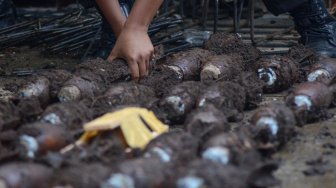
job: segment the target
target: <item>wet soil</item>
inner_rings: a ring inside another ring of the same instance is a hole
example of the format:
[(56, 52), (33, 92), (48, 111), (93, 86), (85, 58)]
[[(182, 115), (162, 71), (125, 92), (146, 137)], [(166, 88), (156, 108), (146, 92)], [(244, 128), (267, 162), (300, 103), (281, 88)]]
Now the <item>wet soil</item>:
[[(197, 98), (195, 110), (187, 113), (188, 118), (180, 124), (174, 124), (158, 102), (182, 82), (184, 78), (174, 71), (170, 72), (156, 65), (151, 75), (139, 84), (132, 82), (125, 82), (129, 73), (121, 61), (118, 69), (110, 70), (110, 64), (94, 60), (92, 68), (89, 63), (67, 66), (60, 57), (59, 64), (51, 66), (55, 69), (73, 69), (72, 74), (103, 83), (92, 97), (81, 102), (59, 103), (53, 100), (44, 108), (36, 98), (25, 100), (16, 100), (4, 102), (2, 117), (9, 126), (2, 126), (0, 134), (0, 173), (10, 174), (22, 170), (24, 175), (35, 180), (32, 185), (24, 178), (18, 183), (34, 188), (38, 182), (42, 187), (46, 181), (54, 186), (73, 187), (98, 187), (105, 183), (121, 183), (130, 182), (143, 187), (173, 187), (179, 184), (182, 186), (201, 182), (210, 187), (270, 187), (279, 183), (272, 176), (273, 171), (277, 169), (278, 165), (267, 161), (280, 159), (282, 162), (275, 176), (281, 180), (280, 187), (318, 187), (322, 185), (331, 187), (335, 184), (334, 157), (335, 143), (333, 126), (336, 122), (334, 117), (326, 121), (297, 128), (297, 134), (290, 140), (286, 139), (284, 146), (273, 155), (261, 155), (251, 133), (244, 129), (248, 120), (255, 111), (247, 111), (275, 100), (283, 102), (287, 92), (270, 95), (261, 96), (263, 84), (258, 78), (255, 72), (245, 72), (229, 81), (219, 80), (210, 84), (205, 84)], [(155, 112), (171, 125), (171, 131), (159, 136), (150, 143), (144, 151), (128, 149), (120, 131), (106, 132), (97, 136), (86, 145), (76, 146), (71, 150), (51, 153), (52, 149), (43, 152), (35, 158), (27, 159), (25, 148), (17, 142), (21, 134), (26, 134), (37, 138), (42, 135), (49, 135), (48, 131), (42, 131), (32, 123), (49, 123), (65, 131), (70, 141), (78, 139), (83, 130), (81, 125), (104, 113), (125, 107), (126, 106), (139, 106), (157, 110)], [(0, 78), (4, 96), (16, 95), (21, 85), (27, 81), (29, 77), (8, 76), (8, 72), (18, 67), (44, 67), (45, 58), (31, 52), (24, 52), (21, 56), (7, 51), (3, 57), (13, 60), (13, 64), (2, 68), (7, 75)], [(213, 145), (230, 149), (232, 160), (228, 166), (202, 158), (202, 152)], [(260, 57), (253, 49), (241, 55), (247, 62)], [(228, 52), (220, 49), (222, 44), (215, 44), (217, 53), (233, 54), (238, 51)], [(32, 160), (44, 168), (25, 166), (20, 163), (29, 164)], [(223, 41), (235, 46), (231, 41), (239, 43), (239, 38), (229, 38)], [(193, 88), (185, 92), (196, 96), (197, 92)], [(36, 64), (22, 63), (25, 59), (28, 63), (35, 58)], [(187, 78), (199, 82), (199, 76)], [(6, 167), (11, 162), (19, 165), (12, 167)], [(63, 84), (57, 81), (53, 86), (58, 87)], [(20, 59), (25, 56), (34, 56), (34, 58)], [(26, 170), (39, 173), (27, 174)], [(335, 110), (329, 110), (329, 114), (335, 114)], [(197, 57), (197, 67), (201, 59)], [(3, 182), (0, 176), (0, 187)], [(7, 114), (15, 114), (14, 118)], [(223, 139), (225, 134), (228, 139)]]
[(261, 53), (259, 50), (252, 46), (243, 42), (238, 34), (227, 34), (219, 32), (211, 36), (210, 39), (205, 42), (205, 49), (212, 51), (219, 55), (230, 55), (235, 54), (242, 58), (244, 63), (245, 63), (245, 68), (248, 69), (255, 61), (261, 57)]

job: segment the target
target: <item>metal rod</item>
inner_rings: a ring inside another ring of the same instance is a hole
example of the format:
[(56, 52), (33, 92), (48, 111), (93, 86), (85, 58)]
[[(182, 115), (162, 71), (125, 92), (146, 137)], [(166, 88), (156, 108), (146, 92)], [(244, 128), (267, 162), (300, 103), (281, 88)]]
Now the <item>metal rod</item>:
[(237, 33), (238, 33), (238, 4), (237, 0), (235, 0), (233, 1), (234, 7), (234, 16), (233, 20), (234, 26), (234, 32)]
[(206, 23), (208, 18), (209, 4), (209, 0), (205, 0), (203, 6), (203, 10), (204, 8), (203, 12), (203, 16), (201, 17), (203, 17), (202, 21), (203, 19), (203, 23), (202, 26), (203, 24), (203, 29), (207, 28), (206, 27)]
[(254, 16), (255, 18), (254, 11), (254, 0), (249, 0), (249, 19), (250, 33), (250, 37), (252, 45), (255, 45), (255, 29), (254, 31), (255, 27), (255, 20)]
[(219, 10), (219, 0), (215, 0), (215, 10), (214, 23), (214, 27), (213, 32), (216, 33), (217, 32), (218, 24)]

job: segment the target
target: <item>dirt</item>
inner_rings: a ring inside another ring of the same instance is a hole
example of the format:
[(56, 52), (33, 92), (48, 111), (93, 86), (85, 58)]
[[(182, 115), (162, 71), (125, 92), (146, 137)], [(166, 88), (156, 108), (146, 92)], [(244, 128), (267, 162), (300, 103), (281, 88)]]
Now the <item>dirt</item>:
[(76, 67), (74, 74), (78, 76), (81, 76), (87, 79), (91, 78), (91, 75), (86, 76), (86, 74), (94, 74), (100, 77), (102, 81), (101, 81), (97, 83), (105, 85), (109, 85), (112, 83), (119, 81), (123, 81), (127, 80), (128, 77), (129, 79), (130, 74), (127, 63), (124, 60), (120, 59), (114, 60), (113, 62), (109, 62), (105, 60), (101, 59), (97, 58), (99, 59), (90, 59), (88, 60)]
[[(0, 188), (3, 183), (2, 175), (21, 174), (18, 184), (27, 187), (79, 187), (124, 186), (129, 183), (141, 187), (167, 187), (186, 186), (195, 184), (210, 187), (277, 187), (278, 182), (272, 175), (279, 165), (273, 161), (283, 160), (275, 175), (282, 181), (281, 187), (333, 187), (335, 183), (335, 133), (334, 127), (335, 119), (332, 115), (336, 113), (322, 106), (329, 116), (320, 116), (314, 120), (320, 123), (296, 128), (297, 133), (290, 140), (291, 128), (279, 138), (283, 146), (273, 154), (263, 155), (252, 132), (248, 132), (246, 122), (257, 111), (251, 110), (271, 101), (276, 100), (284, 102), (285, 92), (272, 95), (261, 95), (264, 83), (258, 79), (257, 72), (253, 72), (251, 64), (244, 64), (244, 70), (248, 70), (225, 81), (220, 79), (210, 83), (201, 83), (199, 63), (208, 51), (198, 50), (199, 54), (193, 52), (193, 56), (180, 57), (196, 62), (193, 66), (198, 67), (197, 74), (189, 77), (195, 71), (174, 71), (179, 69), (167, 69), (167, 64), (154, 65), (154, 69), (148, 78), (141, 80), (141, 84), (127, 81), (129, 73), (123, 60), (113, 65), (99, 60), (92, 60), (80, 65), (75, 64), (68, 65), (62, 62), (65, 58), (59, 58), (53, 63), (45, 64), (51, 58), (42, 56), (32, 50), (23, 49), (14, 54), (9, 50), (4, 52), (1, 60), (13, 60), (0, 67), (6, 76), (0, 77), (1, 95), (5, 101), (0, 101), (1, 117), (4, 123), (0, 130)], [(74, 148), (66, 152), (60, 148), (78, 139), (83, 132), (82, 124), (102, 114), (129, 106), (139, 106), (151, 109), (170, 126), (170, 131), (153, 139), (144, 151), (128, 148), (119, 130), (105, 132), (92, 139), (89, 143)], [(16, 98), (21, 86), (29, 79), (33, 80), (39, 76), (48, 77), (49, 81), (54, 82), (49, 89), (55, 92), (61, 85), (67, 76), (76, 76), (98, 88), (84, 100), (61, 103), (55, 99), (56, 93), (49, 91), (49, 99), (44, 106), (39, 99), (34, 97), (24, 100), (20, 100)], [(213, 50), (228, 55), (240, 54), (244, 58), (244, 62), (252, 63), (260, 57), (259, 52), (247, 45), (241, 43), (239, 37), (225, 37), (224, 43), (220, 44), (213, 37), (207, 45), (218, 46)], [(195, 104), (183, 114), (179, 124), (175, 123), (173, 115), (167, 116), (169, 110), (162, 108), (159, 101), (171, 94), (180, 95), (189, 101), (197, 97)], [(25, 134), (42, 141), (42, 152), (30, 159), (20, 137)], [(291, 115), (279, 105), (266, 113), (281, 115), (273, 117), (283, 120), (284, 124), (291, 124)], [(21, 77), (9, 73), (19, 67), (30, 68), (38, 70), (34, 76)], [(220, 149), (220, 155), (206, 156), (205, 151), (212, 148)], [(63, 72), (61, 77), (51, 75), (59, 71)], [(231, 45), (232, 49), (219, 47), (225, 44)], [(186, 86), (181, 89), (176, 89), (180, 83)], [(182, 82), (189, 79), (193, 82)], [(328, 97), (317, 97), (324, 100)], [(227, 165), (221, 162), (228, 160)], [(328, 121), (320, 122), (328, 117)], [(180, 52), (185, 55), (190, 52)], [(198, 84), (203, 85), (198, 89)]]
[(175, 71), (164, 66), (155, 66), (155, 67), (152, 71), (149, 76), (142, 79), (141, 79), (139, 83), (153, 88), (157, 97), (160, 98), (168, 93), (172, 87), (182, 82), (183, 78), (181, 78), (179, 74)]
[(238, 84), (231, 82), (219, 82), (208, 87), (207, 89), (203, 90), (198, 98), (197, 104), (199, 107), (204, 106), (211, 104), (219, 109), (224, 112), (229, 121), (240, 121), (242, 118), (242, 113), (245, 107), (246, 99), (246, 93), (245, 89)]
[(309, 72), (311, 66), (318, 62), (319, 57), (318, 56), (315, 52), (308, 48), (300, 44), (297, 45), (289, 49), (287, 56), (292, 59), (299, 64), (299, 77), (298, 81), (300, 82), (304, 82), (307, 81), (307, 72)]
[(185, 122), (185, 130), (200, 140), (201, 143), (204, 143), (213, 136), (222, 132), (229, 131), (230, 129), (226, 115), (221, 111), (212, 105), (207, 105), (193, 111), (189, 114), (188, 115)]
[(236, 77), (235, 81), (245, 88), (246, 95), (246, 99), (245, 110), (249, 110), (254, 109), (259, 105), (262, 100), (263, 90), (265, 83), (260, 80), (255, 72), (243, 72), (237, 77)]
[(13, 103), (9, 102), (0, 101), (0, 129), (1, 131), (6, 130), (13, 129), (17, 127), (20, 123), (21, 119), (19, 110), (17, 109)]
[(255, 61), (261, 57), (261, 52), (256, 48), (250, 45), (243, 42), (241, 38), (238, 34), (227, 34), (220, 32), (217, 33), (212, 35), (211, 35), (209, 39), (205, 43), (205, 49), (212, 51), (219, 55), (231, 55), (235, 54), (237, 56), (242, 57), (243, 60), (245, 64), (244, 68), (248, 69), (252, 66)]

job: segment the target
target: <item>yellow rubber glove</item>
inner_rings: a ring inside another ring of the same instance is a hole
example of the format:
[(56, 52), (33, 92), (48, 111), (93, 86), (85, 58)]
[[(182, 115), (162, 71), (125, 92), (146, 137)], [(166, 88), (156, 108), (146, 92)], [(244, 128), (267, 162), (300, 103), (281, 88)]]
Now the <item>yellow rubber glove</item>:
[(127, 108), (111, 113), (106, 114), (84, 125), (85, 132), (76, 144), (84, 144), (90, 141), (94, 137), (98, 135), (102, 131), (107, 131), (116, 129), (120, 127), (127, 144), (132, 148), (139, 148), (143, 149), (152, 139), (161, 134), (168, 131), (168, 126), (164, 124), (159, 120), (156, 117), (153, 112), (147, 110), (143, 108)]

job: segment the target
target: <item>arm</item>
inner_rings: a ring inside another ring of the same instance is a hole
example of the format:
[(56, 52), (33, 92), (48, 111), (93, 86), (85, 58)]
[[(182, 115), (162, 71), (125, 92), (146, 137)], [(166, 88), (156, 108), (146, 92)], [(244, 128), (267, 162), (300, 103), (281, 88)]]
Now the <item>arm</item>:
[(122, 58), (126, 60), (132, 73), (133, 78), (137, 79), (148, 74), (150, 58), (153, 56), (154, 48), (149, 37), (147, 33), (150, 23), (163, 1), (164, 0), (136, 0), (131, 12), (117, 41), (114, 48), (111, 53), (108, 59), (110, 61), (116, 58)]
[(126, 21), (126, 17), (122, 14), (118, 0), (96, 0), (96, 2), (111, 27), (113, 31), (117, 37), (119, 36), (123, 28), (124, 24)]

